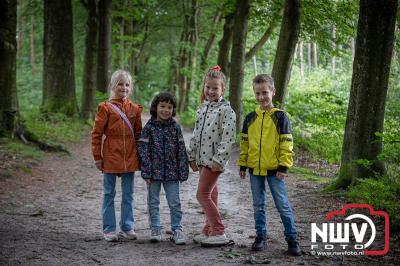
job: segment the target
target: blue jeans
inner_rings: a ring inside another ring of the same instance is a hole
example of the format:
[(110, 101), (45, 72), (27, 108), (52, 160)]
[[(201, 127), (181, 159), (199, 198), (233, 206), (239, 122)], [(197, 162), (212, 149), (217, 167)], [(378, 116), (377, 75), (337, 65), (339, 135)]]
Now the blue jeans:
[(266, 176), (259, 176), (250, 174), (250, 180), (253, 199), (254, 217), (256, 234), (259, 236), (265, 236), (267, 232), (266, 217), (265, 206), (266, 208), (266, 191), (265, 180), (267, 180), (275, 205), (280, 215), (284, 228), (285, 240), (293, 240), (297, 238), (297, 233), (296, 229), (293, 215), (288, 199), (284, 180), (277, 179), (275, 175)]
[[(114, 200), (116, 192), (115, 190), (116, 178), (117, 174), (109, 173), (104, 173), (104, 191), (102, 208), (103, 230), (104, 233), (112, 232), (116, 232), (116, 220), (115, 215)], [(128, 231), (134, 228), (133, 207), (134, 177), (134, 172), (130, 172), (128, 173), (123, 173), (121, 177), (122, 198), (121, 205), (121, 210), (120, 229), (123, 231)]]
[(180, 186), (179, 181), (162, 182), (160, 181), (152, 181), (148, 186), (148, 204), (149, 216), (150, 224), (151, 228), (162, 228), (160, 221), (160, 195), (161, 185), (163, 186), (170, 211), (171, 227), (172, 230), (181, 230), (182, 228), (181, 222), (182, 216), (181, 206), (179, 194)]

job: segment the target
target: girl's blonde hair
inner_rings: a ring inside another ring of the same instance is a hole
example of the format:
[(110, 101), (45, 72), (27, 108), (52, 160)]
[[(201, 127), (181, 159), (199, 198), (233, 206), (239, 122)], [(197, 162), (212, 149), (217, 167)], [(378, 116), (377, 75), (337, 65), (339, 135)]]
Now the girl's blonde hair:
[(220, 80), (222, 84), (223, 89), (225, 89), (226, 82), (226, 78), (224, 74), (221, 70), (221, 68), (217, 65), (208, 70), (203, 79), (202, 85), (200, 98), (200, 102), (203, 103), (206, 97), (205, 98), (204, 92), (204, 88), (206, 81), (211, 80)]
[(130, 95), (132, 91), (132, 78), (131, 74), (127, 71), (120, 69), (114, 72), (111, 77), (110, 82), (107, 89), (110, 95), (109, 99), (113, 99), (115, 96), (114, 90), (122, 79), (126, 79), (129, 83), (130, 85), (130, 89), (128, 95)]

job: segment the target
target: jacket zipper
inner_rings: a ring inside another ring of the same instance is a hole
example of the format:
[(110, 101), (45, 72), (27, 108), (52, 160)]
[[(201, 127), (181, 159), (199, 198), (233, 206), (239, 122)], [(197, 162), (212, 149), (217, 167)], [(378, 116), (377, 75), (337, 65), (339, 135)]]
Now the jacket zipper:
[(203, 123), (200, 135), (200, 140), (199, 155), (199, 160), (200, 160), (202, 143), (202, 135), (204, 127), (207, 114), (210, 103), (207, 106), (204, 116)]
[(259, 152), (260, 150), (259, 155), (259, 175), (261, 175), (261, 161), (262, 147), (261, 143), (262, 143), (263, 125), (265, 113), (264, 111), (263, 115), (261, 127), (261, 134), (260, 139)]
[(166, 166), (165, 168), (166, 163), (165, 160), (166, 162), (165, 157), (165, 136), (166, 135), (162, 134), (162, 142), (163, 148), (162, 146), (163, 153), (163, 157), (162, 172), (163, 175), (162, 176), (165, 181), (166, 179), (166, 175), (165, 170)]

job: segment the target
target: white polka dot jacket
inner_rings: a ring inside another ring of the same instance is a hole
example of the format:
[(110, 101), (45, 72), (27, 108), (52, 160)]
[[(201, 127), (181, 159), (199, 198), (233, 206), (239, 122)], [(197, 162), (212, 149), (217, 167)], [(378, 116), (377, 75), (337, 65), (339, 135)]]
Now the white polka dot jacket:
[(201, 105), (197, 111), (195, 127), (191, 138), (188, 152), (189, 156), (189, 161), (195, 161), (199, 165), (211, 168), (213, 161), (217, 162), (224, 169), (230, 157), (233, 145), (235, 141), (236, 115), (228, 102), (222, 98), (217, 102), (212, 102), (206, 101)]

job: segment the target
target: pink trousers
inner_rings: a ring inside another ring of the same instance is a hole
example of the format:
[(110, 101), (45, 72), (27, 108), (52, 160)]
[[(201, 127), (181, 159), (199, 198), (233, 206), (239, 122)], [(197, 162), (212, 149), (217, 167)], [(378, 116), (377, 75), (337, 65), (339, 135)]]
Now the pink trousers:
[(219, 235), (224, 234), (224, 226), (222, 223), (220, 214), (218, 208), (218, 190), (217, 183), (218, 177), (222, 172), (213, 172), (210, 168), (204, 167), (199, 167), (200, 175), (197, 192), (196, 196), (198, 201), (202, 207), (206, 217), (205, 224), (202, 233), (208, 236)]

